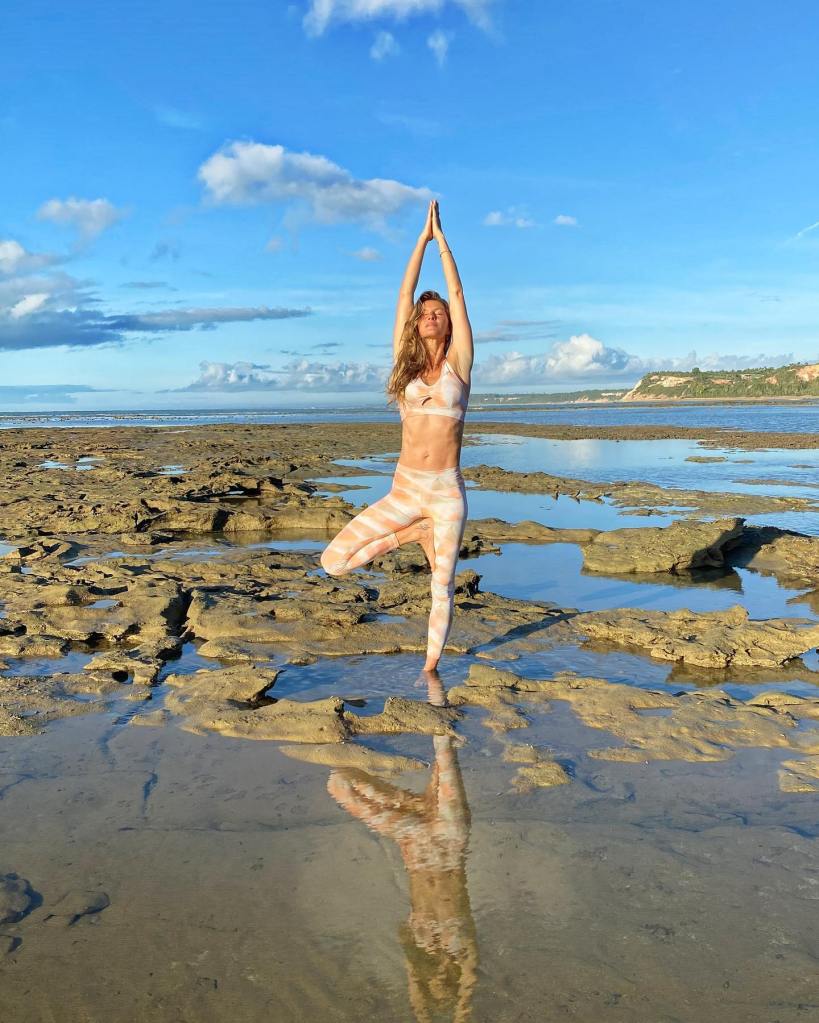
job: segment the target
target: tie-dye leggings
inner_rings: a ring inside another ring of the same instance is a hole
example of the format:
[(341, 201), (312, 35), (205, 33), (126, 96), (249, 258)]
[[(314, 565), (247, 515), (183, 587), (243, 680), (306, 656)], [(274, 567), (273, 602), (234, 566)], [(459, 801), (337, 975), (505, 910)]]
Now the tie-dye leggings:
[(409, 468), (398, 462), (391, 489), (386, 496), (370, 505), (344, 526), (322, 553), (320, 562), (328, 575), (340, 575), (371, 562), (374, 558), (399, 546), (395, 532), (422, 518), (431, 518), (435, 561), (431, 582), (432, 601), (428, 629), (427, 658), (437, 660), (440, 656), (450, 630), (454, 603), (454, 576), (467, 514), (467, 503), (464, 483), (459, 466), (434, 471)]

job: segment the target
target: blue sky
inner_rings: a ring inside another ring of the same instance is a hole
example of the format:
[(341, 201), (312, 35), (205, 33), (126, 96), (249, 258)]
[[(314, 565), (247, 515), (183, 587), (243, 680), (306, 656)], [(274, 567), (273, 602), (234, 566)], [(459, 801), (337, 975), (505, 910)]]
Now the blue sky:
[[(138, 5), (31, 0), (0, 13), (0, 409), (249, 407), (383, 401), (396, 292), (430, 197), (438, 197), (444, 230), (459, 266), (476, 341), (472, 391), (559, 390), (630, 385), (650, 369), (725, 368), (819, 360), (819, 60), (819, 8), (812, 2), (605, 0), (303, 0), (295, 3), (146, 0)], [(436, 246), (429, 246), (419, 286), (445, 290)]]

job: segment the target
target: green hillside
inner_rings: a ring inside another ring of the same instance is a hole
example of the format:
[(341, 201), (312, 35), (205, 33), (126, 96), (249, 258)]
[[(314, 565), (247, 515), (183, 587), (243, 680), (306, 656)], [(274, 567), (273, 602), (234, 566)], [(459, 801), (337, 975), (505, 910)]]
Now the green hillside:
[(491, 404), (506, 405), (541, 405), (556, 402), (584, 402), (595, 401), (599, 402), (612, 401), (618, 401), (626, 394), (627, 387), (618, 389), (586, 389), (574, 391), (558, 392), (539, 392), (508, 394), (490, 393), (477, 393), (473, 395), (473, 400), (478, 401), (483, 405)]
[(657, 372), (646, 374), (633, 389), (624, 395), (623, 401), (653, 399), (669, 400), (685, 398), (731, 398), (819, 396), (819, 363), (798, 363), (779, 367), (763, 367), (731, 371), (702, 371), (696, 368), (689, 372)]

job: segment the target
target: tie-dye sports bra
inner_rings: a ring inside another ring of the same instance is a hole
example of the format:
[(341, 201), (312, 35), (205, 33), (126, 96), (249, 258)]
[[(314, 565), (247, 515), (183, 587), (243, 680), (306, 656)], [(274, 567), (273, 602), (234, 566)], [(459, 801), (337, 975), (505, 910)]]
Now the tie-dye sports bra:
[(425, 384), (419, 375), (406, 386), (403, 400), (398, 402), (401, 420), (414, 415), (441, 415), (464, 421), (469, 398), (469, 388), (445, 358), (438, 379), (432, 384)]

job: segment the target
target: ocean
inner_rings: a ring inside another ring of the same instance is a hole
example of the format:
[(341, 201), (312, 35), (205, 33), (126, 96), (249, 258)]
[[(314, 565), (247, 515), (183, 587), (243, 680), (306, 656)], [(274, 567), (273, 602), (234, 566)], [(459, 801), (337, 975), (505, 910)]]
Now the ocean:
[[(741, 404), (704, 402), (668, 405), (607, 403), (590, 405), (545, 404), (537, 407), (513, 408), (482, 404), (479, 396), (472, 395), (467, 422), (493, 421), (513, 423), (585, 425), (595, 427), (630, 425), (694, 426), (754, 431), (819, 432), (819, 402), (795, 402)], [(267, 410), (203, 409), (69, 411), (0, 413), (0, 428), (49, 427), (61, 428), (146, 426), (179, 427), (216, 423), (283, 424), (305, 422), (398, 422), (397, 411), (380, 403), (342, 406), (308, 406)]]

